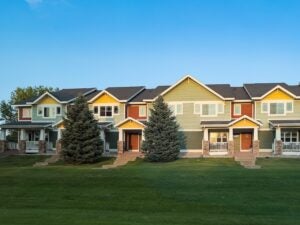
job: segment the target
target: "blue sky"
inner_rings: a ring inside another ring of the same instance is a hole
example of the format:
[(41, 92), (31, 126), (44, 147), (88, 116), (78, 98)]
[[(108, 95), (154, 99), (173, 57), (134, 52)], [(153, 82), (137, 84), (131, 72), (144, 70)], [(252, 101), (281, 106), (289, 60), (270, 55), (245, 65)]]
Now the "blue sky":
[(247, 82), (276, 82), (299, 83), (300, 75), (300, 1), (279, 0), (164, 0), (25, 0), (0, 0), (0, 99), (8, 99), (11, 92), (18, 86), (25, 87), (31, 85), (45, 85), (62, 88), (77, 87), (96, 87), (100, 89), (110, 86), (144, 85), (151, 87), (161, 84), (172, 84), (186, 74), (191, 74), (204, 83), (230, 83), (237, 86)]

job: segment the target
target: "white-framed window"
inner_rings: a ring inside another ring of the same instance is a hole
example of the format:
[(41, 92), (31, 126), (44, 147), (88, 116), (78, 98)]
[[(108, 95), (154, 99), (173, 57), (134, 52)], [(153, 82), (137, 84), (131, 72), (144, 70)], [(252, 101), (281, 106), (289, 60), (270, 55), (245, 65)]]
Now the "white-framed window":
[(140, 105), (139, 108), (139, 117), (146, 117), (146, 106), (144, 105)]
[(293, 102), (286, 102), (286, 112), (293, 112)]
[(62, 110), (61, 106), (55, 105), (41, 105), (37, 107), (37, 115), (42, 117), (45, 118), (55, 118), (57, 116), (61, 116), (62, 114)]
[(201, 114), (201, 104), (199, 103), (195, 103), (194, 106), (194, 114)]
[(293, 101), (270, 101), (268, 102), (262, 102), (261, 105), (261, 112), (263, 113), (267, 113), (271, 116), (279, 116), (286, 115), (286, 113), (292, 113), (293, 111)]
[(228, 133), (224, 132), (210, 132), (210, 143), (226, 143), (228, 139)]
[(265, 102), (264, 101), (261, 105), (261, 112), (264, 113), (268, 113), (269, 109), (269, 104)]
[(206, 104), (202, 104), (201, 109), (201, 115), (204, 116), (216, 116), (217, 114), (217, 106), (216, 104), (204, 103)]
[(113, 117), (115, 115), (119, 115), (119, 106), (115, 105), (94, 105), (93, 108), (93, 114), (101, 117)]
[(296, 131), (285, 131), (281, 132), (281, 138), (282, 142), (289, 143), (296, 142), (300, 141), (299, 140), (298, 132)]
[(223, 103), (219, 103), (218, 106), (218, 113), (220, 114), (224, 113), (224, 104)]
[(22, 117), (25, 118), (31, 118), (31, 108), (23, 108), (22, 111)]
[(234, 115), (241, 115), (241, 104), (234, 104)]
[(182, 115), (183, 113), (183, 104), (181, 103), (168, 103), (169, 108), (173, 113), (175, 116), (178, 115)]

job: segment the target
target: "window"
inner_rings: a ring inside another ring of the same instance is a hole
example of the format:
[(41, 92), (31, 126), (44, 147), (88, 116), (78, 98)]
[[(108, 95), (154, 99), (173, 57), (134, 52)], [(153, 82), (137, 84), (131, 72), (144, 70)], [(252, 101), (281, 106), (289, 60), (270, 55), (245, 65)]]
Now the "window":
[(268, 107), (269, 109), (268, 104), (269, 103), (262, 103), (262, 107), (261, 111), (264, 113), (268, 113)]
[(183, 114), (183, 104), (181, 103), (168, 103), (169, 108), (173, 113), (175, 116), (181, 114)]
[(213, 143), (222, 143), (227, 142), (227, 136), (228, 134), (224, 132), (211, 132), (210, 135), (210, 142)]
[(194, 105), (194, 114), (200, 114), (201, 110), (201, 105), (202, 104), (196, 103)]
[(61, 107), (59, 106), (57, 107), (56, 108), (56, 115), (61, 115)]
[(283, 103), (270, 103), (270, 115), (283, 115), (285, 112), (285, 104)]
[(118, 106), (114, 106), (114, 114), (116, 114), (114, 115), (119, 114), (119, 107)]
[(234, 104), (234, 115), (241, 115), (241, 104)]
[(42, 116), (43, 114), (43, 108), (39, 106), (37, 109), (37, 112), (38, 116)]
[(23, 108), (22, 111), (22, 117), (25, 118), (31, 118), (31, 108)]
[(45, 118), (49, 118), (50, 116), (50, 108), (48, 107), (44, 107), (43, 115)]
[(139, 106), (139, 117), (146, 117), (146, 106)]
[(112, 117), (112, 106), (100, 106), (100, 116), (103, 117)]
[(297, 131), (285, 131), (281, 133), (281, 138), (282, 142), (289, 143), (294, 142), (298, 142), (298, 136)]
[(224, 104), (220, 103), (218, 105), (218, 112), (219, 114), (224, 113)]
[(98, 114), (99, 110), (98, 112), (98, 106), (94, 106), (93, 112), (94, 114)]
[(293, 112), (293, 102), (287, 102), (286, 105), (286, 112)]
[(201, 114), (204, 116), (215, 116), (216, 114), (216, 104), (202, 104), (202, 110)]

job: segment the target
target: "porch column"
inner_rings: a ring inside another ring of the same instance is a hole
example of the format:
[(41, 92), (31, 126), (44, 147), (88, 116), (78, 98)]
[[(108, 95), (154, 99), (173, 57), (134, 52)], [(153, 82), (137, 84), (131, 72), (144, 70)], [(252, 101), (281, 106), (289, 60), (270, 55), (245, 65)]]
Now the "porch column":
[(229, 129), (228, 145), (228, 153), (230, 156), (234, 156), (234, 148), (233, 133), (233, 129), (231, 126)]
[(204, 128), (203, 140), (202, 145), (203, 152), (203, 156), (209, 156), (209, 139), (208, 128)]
[(21, 129), (20, 134), (19, 146), (19, 150), (21, 153), (25, 153), (26, 149), (26, 133), (25, 129)]
[(255, 156), (258, 156), (259, 154), (259, 147), (260, 149), (259, 143), (260, 145), (258, 137), (258, 128), (254, 128), (254, 132), (253, 143), (253, 152)]
[(276, 135), (275, 139), (274, 154), (276, 155), (280, 155), (282, 154), (283, 144), (281, 138), (281, 129), (280, 127), (276, 127)]
[(0, 152), (4, 152), (6, 149), (6, 143), (7, 145), (6, 138), (6, 131), (5, 129), (1, 129), (0, 134)]
[(118, 146), (117, 145), (118, 149), (118, 154), (123, 154), (124, 152), (124, 148), (123, 133), (123, 129), (119, 129), (119, 133)]
[(57, 133), (58, 131), (57, 135), (56, 146), (56, 154), (59, 154), (61, 152), (62, 148), (61, 140), (62, 138), (62, 129), (60, 128), (58, 128)]
[(142, 141), (145, 141), (145, 134), (143, 129), (142, 132)]
[(45, 129), (41, 129), (40, 131), (39, 146), (39, 153), (46, 153), (46, 149), (45, 134)]

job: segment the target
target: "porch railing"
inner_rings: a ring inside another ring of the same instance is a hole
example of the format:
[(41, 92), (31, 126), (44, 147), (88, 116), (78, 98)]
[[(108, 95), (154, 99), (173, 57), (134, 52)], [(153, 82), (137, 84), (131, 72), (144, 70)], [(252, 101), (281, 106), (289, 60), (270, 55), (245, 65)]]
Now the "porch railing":
[(289, 142), (291, 143), (284, 142), (283, 145), (283, 152), (299, 152), (300, 154), (300, 142)]
[(217, 143), (210, 143), (210, 152), (223, 152), (228, 150), (228, 143), (226, 142), (219, 142)]
[(39, 148), (39, 141), (26, 141), (26, 150), (38, 150)]
[(7, 150), (17, 150), (18, 148), (18, 143), (12, 142), (8, 142), (7, 145)]

